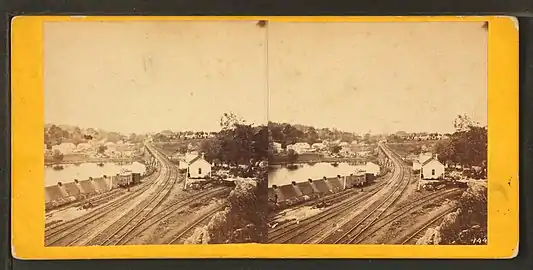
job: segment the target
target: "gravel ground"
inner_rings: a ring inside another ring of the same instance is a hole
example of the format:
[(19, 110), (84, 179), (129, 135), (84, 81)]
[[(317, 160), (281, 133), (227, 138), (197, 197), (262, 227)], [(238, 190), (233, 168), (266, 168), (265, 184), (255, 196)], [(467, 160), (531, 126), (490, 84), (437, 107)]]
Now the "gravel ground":
[[(219, 195), (206, 199), (199, 199), (197, 202), (179, 209), (176, 213), (160, 221), (157, 226), (153, 226), (139, 234), (139, 235), (131, 240), (128, 244), (161, 244), (171, 240), (173, 236), (177, 234), (189, 224), (191, 220), (208, 212), (217, 205), (224, 202), (231, 190), (229, 188), (227, 191), (223, 192)], [(169, 199), (165, 205), (172, 204), (189, 196), (193, 193), (197, 193), (201, 191), (181, 191), (180, 193), (175, 194)]]
[(410, 234), (415, 228), (419, 228), (426, 223), (428, 219), (438, 213), (444, 208), (448, 208), (449, 204), (454, 200), (441, 199), (422, 207), (399, 219), (392, 222), (387, 226), (383, 227), (378, 233), (378, 235), (375, 235), (366, 239), (365, 243), (386, 244), (394, 243)]

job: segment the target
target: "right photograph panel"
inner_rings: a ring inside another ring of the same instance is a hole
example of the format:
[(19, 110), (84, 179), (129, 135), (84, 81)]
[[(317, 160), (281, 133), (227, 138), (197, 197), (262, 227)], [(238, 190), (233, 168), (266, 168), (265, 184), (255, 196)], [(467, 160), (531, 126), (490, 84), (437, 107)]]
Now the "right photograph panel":
[(457, 22), (453, 23), (431, 22), (395, 23), (330, 22), (318, 23), (288, 22), (270, 22), (268, 26), (268, 70), (270, 151), (268, 176), (269, 198), (268, 235), (269, 243), (314, 244), (485, 245), (487, 240), (487, 22)]

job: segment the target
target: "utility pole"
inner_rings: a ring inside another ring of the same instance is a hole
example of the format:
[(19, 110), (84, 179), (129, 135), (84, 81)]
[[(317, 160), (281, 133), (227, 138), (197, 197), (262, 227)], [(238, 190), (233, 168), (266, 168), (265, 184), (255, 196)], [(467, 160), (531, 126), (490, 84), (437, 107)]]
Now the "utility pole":
[(420, 171), (418, 176), (419, 176), (417, 187), (417, 191), (421, 190), (420, 189), (422, 177), (422, 168), (420, 168)]
[(188, 167), (187, 165), (187, 170), (185, 179), (184, 183), (183, 190), (186, 190), (187, 188), (187, 183), (189, 175), (189, 165), (187, 162)]

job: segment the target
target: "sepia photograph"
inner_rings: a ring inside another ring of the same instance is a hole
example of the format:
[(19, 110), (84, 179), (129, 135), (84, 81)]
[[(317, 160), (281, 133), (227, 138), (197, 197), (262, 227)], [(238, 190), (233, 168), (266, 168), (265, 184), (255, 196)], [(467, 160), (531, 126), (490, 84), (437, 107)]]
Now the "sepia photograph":
[(44, 24), (44, 142), (45, 246), (94, 246), (250, 243), (263, 243), (267, 241), (267, 210), (268, 136), (267, 117), (268, 95), (266, 71), (266, 29), (253, 21), (100, 21), (68, 22), (48, 22)]
[(253, 243), (323, 244), (487, 245), (487, 22), (422, 22), (400, 23), (328, 22), (272, 22), (251, 21), (195, 21), (49, 22), (44, 25), (44, 144), (45, 246), (89, 246)]
[(269, 141), (271, 150), (268, 169), (268, 242), (279, 244), (383, 244), (409, 245), (487, 245), (487, 42), (488, 24), (484, 22), (406, 22), (400, 23), (366, 22), (273, 22), (268, 25)]

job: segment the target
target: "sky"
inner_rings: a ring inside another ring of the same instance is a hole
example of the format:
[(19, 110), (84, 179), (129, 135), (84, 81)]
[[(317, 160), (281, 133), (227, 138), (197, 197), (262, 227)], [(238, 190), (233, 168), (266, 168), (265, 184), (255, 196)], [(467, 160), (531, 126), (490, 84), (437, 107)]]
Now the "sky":
[(157, 132), (163, 130), (192, 130), (219, 131), (219, 119), (224, 112), (232, 111), (250, 123), (263, 124), (268, 120), (325, 127), (360, 133), (376, 133), (402, 131), (450, 132), (453, 128), (453, 121), (457, 114), (465, 113), (483, 124), (487, 122), (487, 77), (486, 73), (487, 33), (480, 23), (300, 23), (272, 22), (265, 28), (257, 27), (255, 21), (234, 22), (179, 22), (162, 21), (158, 22), (50, 22), (45, 24), (44, 38), (45, 122), (98, 128), (126, 133)]
[(487, 119), (487, 33), (482, 23), (473, 22), (449, 23), (375, 23), (271, 23), (269, 29), (269, 82), (270, 96), (269, 119), (273, 121), (306, 124), (322, 127), (332, 127), (357, 133), (387, 133), (399, 131), (416, 132), (453, 132), (453, 121), (457, 115), (465, 113), (485, 126)]
[(249, 123), (264, 124), (267, 120), (266, 55), (265, 31), (256, 26), (256, 21), (236, 22), (158, 22), (56, 22), (46, 23), (44, 30), (45, 123), (76, 125), (126, 133), (158, 132), (164, 130), (176, 130), (215, 131), (220, 130), (219, 121), (224, 112), (234, 112)]

